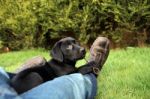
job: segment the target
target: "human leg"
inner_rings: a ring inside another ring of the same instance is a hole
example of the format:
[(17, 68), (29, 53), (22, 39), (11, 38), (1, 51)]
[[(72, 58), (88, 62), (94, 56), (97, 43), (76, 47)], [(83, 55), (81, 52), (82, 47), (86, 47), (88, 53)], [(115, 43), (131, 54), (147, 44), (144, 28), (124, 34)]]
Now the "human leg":
[(24, 99), (56, 99), (88, 99), (93, 99), (96, 94), (96, 79), (94, 75), (93, 74), (83, 75), (76, 73), (77, 74), (72, 74), (59, 77), (51, 81), (49, 81), (30, 90), (20, 95)]
[(93, 74), (89, 74), (85, 75), (84, 76), (78, 73), (69, 75), (64, 75), (66, 76), (59, 77), (51, 81), (49, 81), (43, 84), (28, 91), (19, 96), (15, 91), (9, 84), (10, 84), (10, 80), (8, 75), (1, 67), (0, 69), (0, 99), (93, 99), (96, 94), (96, 79), (94, 75)]

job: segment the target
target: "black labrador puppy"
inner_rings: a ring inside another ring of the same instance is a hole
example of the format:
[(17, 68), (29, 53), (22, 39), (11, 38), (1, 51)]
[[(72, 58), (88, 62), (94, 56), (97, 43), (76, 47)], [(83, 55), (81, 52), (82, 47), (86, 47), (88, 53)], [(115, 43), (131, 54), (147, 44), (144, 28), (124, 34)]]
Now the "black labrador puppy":
[[(51, 55), (52, 59), (47, 62), (44, 58), (39, 58), (39, 61), (35, 60), (33, 59), (31, 63), (34, 64), (33, 62), (38, 62), (30, 67), (27, 66), (13, 77), (11, 80), (11, 84), (14, 89), (18, 92), (18, 94), (22, 93), (42, 83), (60, 76), (73, 73), (77, 73), (78, 72), (84, 74), (91, 72), (92, 72), (92, 66), (94, 62), (89, 63), (84, 65), (79, 68), (76, 68), (75, 65), (77, 61), (84, 58), (86, 53), (85, 49), (78, 44), (75, 40), (75, 39), (70, 37), (66, 37), (55, 43), (55, 44), (51, 51)], [(43, 61), (39, 63), (37, 63), (40, 61)]]

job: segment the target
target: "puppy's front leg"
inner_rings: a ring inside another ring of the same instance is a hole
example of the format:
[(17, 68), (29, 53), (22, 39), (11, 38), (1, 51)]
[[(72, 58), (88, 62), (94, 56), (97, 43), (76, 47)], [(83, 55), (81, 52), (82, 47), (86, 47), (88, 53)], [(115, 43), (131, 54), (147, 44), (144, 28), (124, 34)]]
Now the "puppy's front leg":
[(93, 68), (96, 64), (95, 61), (91, 61), (91, 62), (86, 63), (88, 64), (83, 65), (76, 69), (78, 70), (76, 72), (80, 73), (84, 75), (85, 74), (92, 73), (93, 72)]

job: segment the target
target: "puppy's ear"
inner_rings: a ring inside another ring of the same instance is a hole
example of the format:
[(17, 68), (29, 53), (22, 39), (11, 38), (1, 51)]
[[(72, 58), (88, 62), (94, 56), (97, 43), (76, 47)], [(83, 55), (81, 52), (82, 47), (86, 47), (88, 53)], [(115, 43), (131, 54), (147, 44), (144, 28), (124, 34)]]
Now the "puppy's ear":
[(51, 54), (52, 58), (53, 58), (58, 61), (61, 62), (63, 62), (63, 54), (61, 50), (61, 42), (59, 41), (58, 43), (57, 41), (51, 51)]

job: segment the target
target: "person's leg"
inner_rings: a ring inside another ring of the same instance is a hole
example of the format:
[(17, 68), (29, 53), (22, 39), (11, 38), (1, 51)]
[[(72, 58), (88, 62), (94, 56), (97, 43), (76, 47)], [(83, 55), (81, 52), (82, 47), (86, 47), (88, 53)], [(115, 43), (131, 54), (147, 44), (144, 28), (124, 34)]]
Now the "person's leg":
[(15, 91), (9, 84), (10, 84), (10, 80), (8, 75), (1, 67), (0, 69), (0, 99), (63, 99), (93, 99), (96, 94), (96, 79), (94, 75), (93, 74), (89, 74), (85, 75), (84, 76), (78, 73), (69, 75), (64, 75), (66, 76), (59, 77), (51, 81), (49, 81), (41, 85), (30, 90), (19, 96), (18, 95)]
[(94, 97), (96, 94), (96, 77), (92, 74), (82, 75), (79, 73), (74, 73), (76, 74), (72, 74), (59, 77), (51, 81), (49, 81), (30, 90), (20, 95), (23, 99), (94, 99)]
[(11, 88), (9, 84), (10, 80), (8, 75), (0, 66), (0, 99), (21, 99), (20, 95), (19, 97), (18, 95), (12, 87)]

